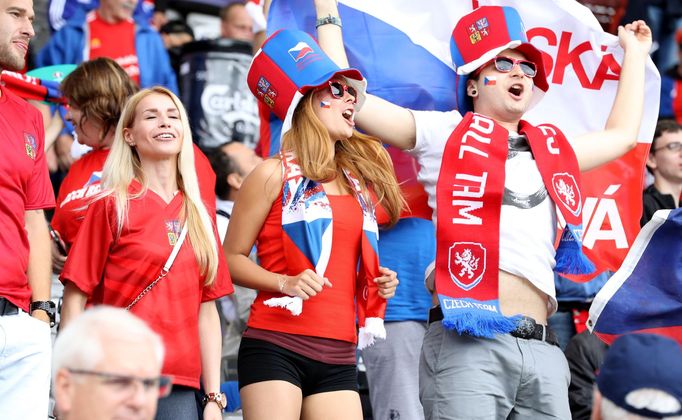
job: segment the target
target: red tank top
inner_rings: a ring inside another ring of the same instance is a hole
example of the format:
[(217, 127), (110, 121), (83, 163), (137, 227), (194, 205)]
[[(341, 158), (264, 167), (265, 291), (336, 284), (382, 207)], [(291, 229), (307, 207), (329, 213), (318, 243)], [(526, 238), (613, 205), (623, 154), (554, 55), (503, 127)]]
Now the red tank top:
[[(351, 195), (328, 196), (333, 216), (333, 238), (330, 261), (325, 273), (334, 287), (325, 287), (321, 293), (303, 303), (303, 312), (298, 316), (294, 316), (287, 309), (267, 307), (263, 302), (272, 297), (281, 297), (281, 294), (260, 291), (251, 308), (248, 326), (252, 328), (309, 336), (335, 339), (353, 343), (357, 342), (356, 327), (355, 290), (363, 219), (361, 210), (356, 198)], [(281, 224), (282, 206), (282, 196), (281, 191), (271, 209), (259, 234), (257, 243), (258, 255), (261, 265), (269, 271), (282, 274), (295, 275), (300, 273), (291, 272), (287, 266), (282, 247), (294, 245), (284, 243)]]

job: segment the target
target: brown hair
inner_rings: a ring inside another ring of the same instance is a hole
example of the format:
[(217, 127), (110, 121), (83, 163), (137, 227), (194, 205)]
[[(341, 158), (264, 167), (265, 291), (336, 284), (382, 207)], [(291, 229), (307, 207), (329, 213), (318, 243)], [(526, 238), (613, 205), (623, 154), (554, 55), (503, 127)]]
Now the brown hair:
[[(391, 160), (379, 139), (354, 131), (350, 138), (332, 142), (327, 130), (314, 112), (312, 102), (314, 91), (309, 91), (297, 107), (293, 115), (291, 129), (282, 136), (282, 150), (292, 150), (296, 155), (304, 177), (320, 182), (340, 176), (344, 179), (343, 168), (358, 178), (364, 193), (371, 189), (376, 194), (378, 201), (389, 216), (391, 225), (395, 224), (405, 203), (395, 176)], [(353, 187), (346, 181), (347, 187), (352, 191)]]
[(102, 141), (110, 131), (114, 130), (128, 98), (137, 92), (138, 88), (124, 70), (112, 59), (103, 57), (81, 63), (78, 67), (65, 78), (61, 84), (61, 91), (65, 97), (82, 111), (82, 116), (78, 124), (82, 124), (88, 119), (102, 126), (100, 141)]

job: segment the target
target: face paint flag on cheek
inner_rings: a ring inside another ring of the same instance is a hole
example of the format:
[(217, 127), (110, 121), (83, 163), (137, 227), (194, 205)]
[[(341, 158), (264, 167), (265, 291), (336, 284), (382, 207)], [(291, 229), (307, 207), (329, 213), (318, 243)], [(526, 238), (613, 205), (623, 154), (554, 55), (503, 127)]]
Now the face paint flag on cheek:
[(484, 77), (484, 85), (489, 86), (496, 85), (496, 77), (492, 76), (486, 76), (488, 77)]
[(326, 101), (321, 101), (320, 103), (320, 107), (325, 109), (329, 109), (331, 107), (331, 103)]

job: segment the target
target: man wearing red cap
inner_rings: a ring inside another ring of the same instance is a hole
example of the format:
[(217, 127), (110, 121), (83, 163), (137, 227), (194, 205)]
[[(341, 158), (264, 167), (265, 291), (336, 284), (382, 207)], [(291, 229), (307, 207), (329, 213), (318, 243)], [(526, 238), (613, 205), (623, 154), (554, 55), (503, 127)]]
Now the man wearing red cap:
[[(479, 7), (458, 20), (451, 37), (451, 52), (457, 75), (458, 111), (440, 112), (407, 110), (370, 95), (355, 121), (362, 130), (414, 155), (420, 164), (419, 180), (427, 191), (437, 230), (437, 255), (430, 288), (435, 292), (420, 363), (420, 397), (427, 419), (570, 418), (567, 394), (570, 373), (555, 336), (546, 326), (548, 318), (557, 308), (552, 272), (576, 274), (593, 272), (594, 267), (582, 250), (580, 173), (618, 158), (635, 146), (643, 109), (644, 69), (651, 43), (651, 30), (640, 20), (619, 29), (619, 41), (625, 52), (617, 95), (604, 130), (568, 140), (553, 124), (533, 125), (521, 119), (549, 88), (541, 52), (527, 41), (524, 25), (515, 9), (508, 7)], [(342, 47), (341, 23), (334, 0), (316, 0), (320, 46), (342, 67), (348, 60)], [(555, 250), (557, 212), (566, 223)]]

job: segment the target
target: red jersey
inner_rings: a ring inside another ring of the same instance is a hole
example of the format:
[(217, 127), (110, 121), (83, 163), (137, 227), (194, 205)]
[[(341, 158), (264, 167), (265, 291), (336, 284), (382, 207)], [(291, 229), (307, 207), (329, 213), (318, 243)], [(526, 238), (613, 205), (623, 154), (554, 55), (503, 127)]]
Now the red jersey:
[[(260, 291), (252, 306), (248, 323), (248, 327), (294, 334), (334, 339), (357, 343), (355, 305), (357, 269), (360, 252), (360, 243), (362, 232), (363, 214), (357, 199), (352, 195), (327, 195), (333, 214), (333, 240), (330, 260), (325, 273), (334, 287), (324, 287), (322, 292), (303, 303), (303, 312), (296, 317), (285, 309), (265, 306), (263, 302), (271, 297), (281, 297), (281, 294)], [(271, 208), (258, 237), (258, 256), (262, 266), (271, 272), (290, 275), (297, 275), (307, 267), (288, 267), (282, 247), (295, 245), (284, 243), (282, 232), (282, 195), (281, 191)]]
[(89, 152), (74, 163), (69, 170), (61, 185), (57, 199), (57, 203), (52, 221), (53, 228), (58, 231), (69, 250), (76, 237), (79, 228), (84, 218), (88, 203), (93, 200), (94, 196), (101, 192), (100, 180), (104, 164), (108, 155), (109, 149), (102, 149)]
[[(113, 197), (109, 196), (91, 203), (66, 262), (61, 278), (72, 282), (87, 295), (92, 303), (124, 307), (131, 303), (140, 292), (156, 278), (168, 258), (181, 231), (182, 223), (179, 219), (184, 197), (180, 191), (168, 204), (152, 190), (147, 190), (143, 196), (129, 201), (128, 220), (118, 238), (115, 206)], [(218, 275), (213, 285), (205, 287), (188, 237), (183, 244), (169, 272), (131, 311), (144, 320), (163, 338), (166, 349), (163, 373), (173, 375), (175, 384), (198, 388), (201, 369), (198, 323), (199, 307), (202, 302), (210, 301), (231, 293), (233, 289), (223, 254), (220, 249)], [(132, 182), (129, 192), (134, 193), (140, 191), (140, 183)]]
[(25, 211), (50, 208), (54, 206), (54, 196), (44, 155), (44, 133), (42, 117), (36, 109), (7, 89), (0, 86), (0, 142), (2, 149), (0, 160), (0, 296), (4, 297), (28, 313), (31, 295), (27, 274), (29, 251), (29, 243), (25, 226)]
[(115, 23), (110, 23), (103, 20), (99, 15), (95, 9), (87, 15), (87, 22), (89, 29), (88, 58), (90, 60), (101, 57), (108, 57), (116, 61), (139, 86), (140, 80), (140, 70), (135, 45), (135, 24), (133, 20), (127, 20)]
[[(101, 190), (100, 183), (103, 166), (108, 155), (109, 149), (102, 149), (89, 152), (74, 163), (61, 184), (57, 200), (57, 204), (52, 221), (53, 228), (58, 232), (69, 250), (77, 235), (80, 226), (84, 218), (88, 205)], [(194, 144), (195, 165), (202, 199), (211, 217), (215, 219), (215, 175), (206, 156)]]
[(678, 123), (682, 123), (682, 80), (674, 80), (674, 91), (672, 103), (672, 107), (675, 118)]

